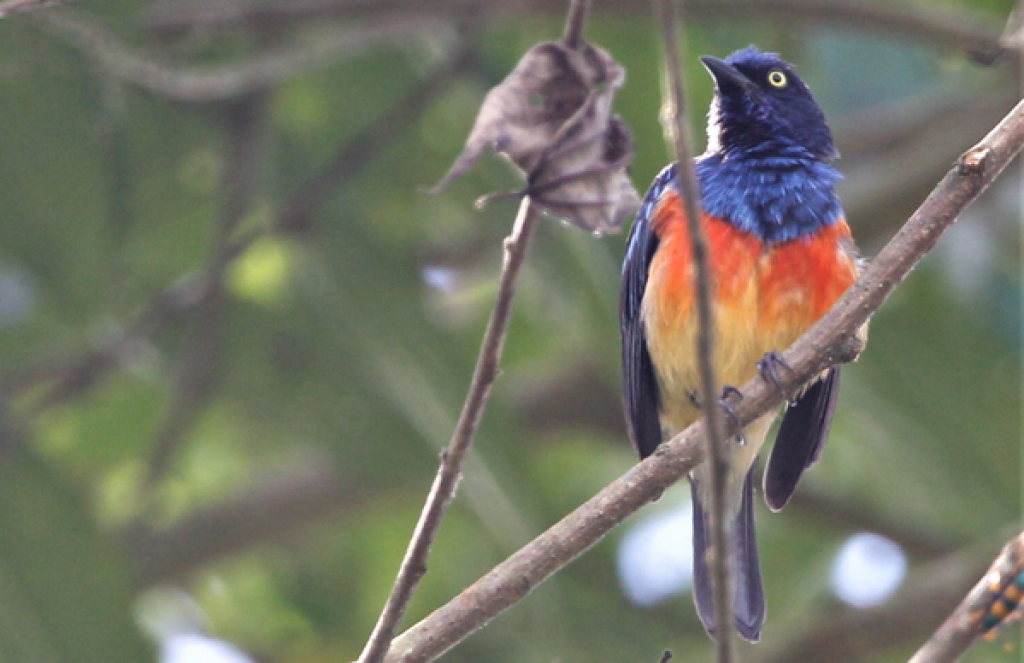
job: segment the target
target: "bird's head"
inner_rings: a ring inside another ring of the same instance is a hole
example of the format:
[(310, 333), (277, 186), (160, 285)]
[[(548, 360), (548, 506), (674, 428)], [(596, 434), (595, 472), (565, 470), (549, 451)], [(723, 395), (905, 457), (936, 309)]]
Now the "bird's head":
[(774, 53), (762, 52), (752, 46), (734, 53), (723, 60), (706, 56), (700, 59), (715, 80), (715, 95), (709, 115), (708, 130), (709, 141), (708, 152), (726, 155), (770, 155), (801, 149), (824, 162), (839, 157), (823, 113), (814, 100), (809, 90), (790, 65)]

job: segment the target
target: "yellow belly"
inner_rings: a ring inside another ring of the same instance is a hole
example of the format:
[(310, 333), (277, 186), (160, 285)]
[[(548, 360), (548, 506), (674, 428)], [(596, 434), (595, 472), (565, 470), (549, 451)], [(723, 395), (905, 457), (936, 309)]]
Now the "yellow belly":
[[(700, 386), (696, 347), (697, 324), (696, 315), (680, 315), (668, 320), (659, 317), (657, 324), (661, 329), (651, 332), (648, 348), (657, 373), (661, 398), (661, 422), (669, 437), (683, 430), (703, 415), (698, 406)], [(715, 318), (718, 331), (714, 338), (716, 374), (721, 384), (741, 386), (756, 375), (756, 364), (771, 347), (765, 344), (752, 323), (756, 318), (751, 309), (756, 308), (756, 288), (752, 282), (740, 297), (715, 307)], [(744, 443), (731, 443), (726, 446), (730, 475), (728, 482), (734, 488), (729, 492), (736, 493), (742, 485), (745, 475), (760, 451), (772, 422), (778, 413), (776, 409), (744, 428)], [(739, 506), (738, 498), (734, 495), (729, 498), (729, 511), (734, 512)], [(704, 464), (695, 471), (699, 480), (706, 471)], [(700, 481), (698, 485), (704, 490), (710, 485), (708, 481)]]
[[(673, 434), (686, 428), (700, 417), (699, 402), (700, 379), (697, 357), (697, 316), (691, 312), (677, 311), (673, 314), (652, 316), (646, 311), (648, 300), (645, 299), (645, 319), (653, 322), (648, 326), (648, 349), (657, 373), (661, 398), (663, 424)], [(723, 304), (716, 304), (714, 308), (716, 331), (713, 342), (717, 377), (722, 384), (740, 386), (756, 375), (756, 362), (771, 348), (762, 343), (756, 329), (756, 284), (750, 283), (741, 296)]]

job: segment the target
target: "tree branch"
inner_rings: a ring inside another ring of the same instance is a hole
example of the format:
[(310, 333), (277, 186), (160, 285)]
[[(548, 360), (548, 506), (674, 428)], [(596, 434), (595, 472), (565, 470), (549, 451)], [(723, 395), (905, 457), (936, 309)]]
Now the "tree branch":
[(672, 141), (676, 164), (675, 182), (681, 194), (682, 211), (686, 220), (696, 277), (696, 291), (698, 326), (696, 349), (701, 385), (700, 400), (706, 427), (705, 452), (709, 469), (707, 473), (708, 491), (710, 495), (710, 530), (713, 553), (707, 561), (712, 570), (716, 638), (719, 663), (730, 663), (733, 658), (733, 598), (730, 546), (730, 524), (726, 518), (727, 485), (730, 468), (724, 447), (718, 402), (719, 388), (714, 361), (715, 323), (712, 301), (709, 250), (702, 223), (702, 201), (692, 159), (692, 144), (685, 102), (684, 77), (680, 63), (681, 55), (677, 39), (680, 23), (674, 0), (660, 0), (657, 4), (665, 51), (665, 97), (662, 115)]
[(163, 63), (130, 49), (103, 28), (69, 12), (54, 12), (33, 18), (41, 25), (96, 62), (97, 66), (114, 78), (139, 87), (157, 95), (181, 102), (208, 102), (231, 99), (272, 87), (298, 75), (326, 66), (338, 60), (365, 52), (368, 48), (384, 43), (404, 43), (431, 33), (431, 27), (440, 28), (442, 23), (436, 20), (430, 21), (383, 20), (377, 24), (349, 30), (335, 30), (302, 43), (265, 52), (245, 61), (221, 65), (183, 68)]
[(897, 593), (883, 604), (869, 609), (846, 609), (810, 624), (801, 632), (777, 647), (765, 651), (756, 663), (787, 663), (793, 661), (804, 663), (830, 663), (836, 661), (858, 661), (915, 637), (924, 637), (970, 587), (984, 571), (1000, 541), (1006, 541), (1001, 533), (998, 539), (975, 543), (923, 566), (911, 575)]
[(564, 32), (563, 41), (570, 49), (578, 49), (583, 39), (583, 35), (589, 13), (590, 5), (590, 0), (571, 0), (571, 3)]
[[(987, 621), (994, 607), (1001, 604), (1000, 596), (1007, 587), (1017, 579), (1024, 569), (1024, 532), (1006, 544), (985, 575), (971, 590), (955, 610), (912, 658), (909, 663), (955, 663), (982, 634), (996, 626), (998, 620), (991, 624)], [(1008, 610), (1012, 611), (1019, 603), (1019, 589), (1017, 600)]]
[[(437, 658), (513, 604), (597, 542), (624, 519), (661, 494), (669, 486), (694, 468), (704, 458), (700, 441), (706, 427), (701, 420), (662, 446), (653, 454), (495, 568), (460, 595), (394, 640), (387, 663), (422, 663)], [(830, 366), (855, 359), (862, 346), (856, 334), (959, 215), (999, 175), (1024, 144), (1024, 101), (1020, 103), (977, 145), (964, 153), (913, 215), (830, 312), (784, 354), (792, 368), (781, 379), (785, 392), (793, 393)], [(740, 425), (745, 425), (782, 403), (781, 390), (756, 377), (742, 388), (743, 397), (735, 408)], [(727, 434), (736, 434), (735, 423), (726, 420)]]

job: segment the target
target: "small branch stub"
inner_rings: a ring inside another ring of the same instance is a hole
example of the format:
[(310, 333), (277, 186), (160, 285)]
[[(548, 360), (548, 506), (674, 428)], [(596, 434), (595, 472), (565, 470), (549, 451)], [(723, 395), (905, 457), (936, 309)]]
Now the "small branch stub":
[(979, 637), (993, 638), (998, 630), (1011, 621), (1019, 621), (1021, 604), (1024, 599), (1024, 531), (1006, 544), (985, 575), (967, 595), (954, 611), (911, 659), (909, 663), (952, 663), (958, 660)]
[(989, 148), (975, 148), (967, 152), (963, 157), (961, 161), (961, 172), (965, 174), (970, 174), (983, 175), (985, 164), (990, 153)]

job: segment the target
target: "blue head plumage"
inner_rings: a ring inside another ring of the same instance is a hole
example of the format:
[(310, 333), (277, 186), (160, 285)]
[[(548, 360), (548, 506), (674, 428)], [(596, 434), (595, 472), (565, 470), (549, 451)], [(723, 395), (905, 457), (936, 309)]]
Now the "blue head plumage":
[(809, 90), (790, 65), (774, 53), (762, 52), (752, 46), (736, 52), (723, 60), (703, 56), (702, 61), (715, 80), (715, 95), (709, 115), (707, 151), (696, 164), (706, 211), (768, 242), (788, 241), (810, 234), (837, 221), (843, 214), (832, 186), (841, 177), (829, 164), (838, 154), (823, 113), (814, 100)]
[(734, 53), (723, 60), (703, 56), (702, 61), (715, 80), (715, 99), (709, 119), (709, 136), (717, 149), (727, 154), (756, 155), (791, 154), (802, 151), (819, 160), (830, 161), (838, 156), (823, 113), (814, 100), (809, 90), (791, 66), (774, 53), (762, 52), (752, 46)]

